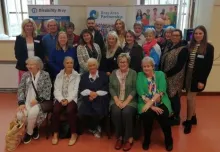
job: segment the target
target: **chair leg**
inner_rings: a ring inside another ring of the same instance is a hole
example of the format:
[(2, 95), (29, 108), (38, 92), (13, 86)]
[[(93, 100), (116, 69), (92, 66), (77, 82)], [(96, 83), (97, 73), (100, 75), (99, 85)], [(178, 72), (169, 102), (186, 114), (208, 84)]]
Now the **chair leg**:
[(48, 112), (46, 119), (46, 139), (50, 138), (49, 137), (50, 131), (50, 127), (49, 123), (50, 115), (49, 117), (50, 114)]

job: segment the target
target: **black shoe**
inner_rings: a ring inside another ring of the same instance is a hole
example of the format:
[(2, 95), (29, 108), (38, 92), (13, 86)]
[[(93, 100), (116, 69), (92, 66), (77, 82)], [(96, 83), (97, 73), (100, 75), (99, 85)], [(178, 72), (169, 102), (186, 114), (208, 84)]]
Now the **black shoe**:
[(184, 133), (187, 134), (189, 134), (191, 131), (192, 126), (191, 121), (192, 120), (186, 120), (185, 123)]
[(39, 139), (39, 131), (38, 127), (35, 127), (33, 131), (33, 133), (32, 138), (36, 140)]
[(145, 142), (143, 142), (142, 146), (143, 150), (148, 150), (149, 148), (149, 143)]
[(27, 133), (26, 133), (23, 140), (24, 144), (27, 144), (31, 142), (31, 135), (30, 135)]
[(173, 149), (173, 144), (169, 144), (171, 145), (166, 145), (166, 150), (168, 151), (172, 151)]
[[(197, 125), (197, 118), (195, 114), (193, 117), (192, 115), (191, 121), (192, 126), (193, 125)], [(185, 120), (182, 124), (184, 127), (186, 123), (186, 122)]]
[(173, 149), (173, 140), (171, 136), (167, 137), (165, 137), (165, 147), (167, 151), (172, 151)]
[(180, 124), (180, 117), (177, 117), (173, 116), (169, 118), (170, 122), (170, 125), (173, 126), (179, 126)]

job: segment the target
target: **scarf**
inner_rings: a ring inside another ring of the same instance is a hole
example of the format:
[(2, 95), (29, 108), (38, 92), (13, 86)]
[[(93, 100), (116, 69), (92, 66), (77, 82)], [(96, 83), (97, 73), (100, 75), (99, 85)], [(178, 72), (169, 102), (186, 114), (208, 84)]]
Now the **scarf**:
[(157, 43), (156, 39), (152, 40), (151, 42), (147, 42), (143, 45), (143, 49), (145, 54), (145, 56), (150, 56), (150, 51), (155, 44)]

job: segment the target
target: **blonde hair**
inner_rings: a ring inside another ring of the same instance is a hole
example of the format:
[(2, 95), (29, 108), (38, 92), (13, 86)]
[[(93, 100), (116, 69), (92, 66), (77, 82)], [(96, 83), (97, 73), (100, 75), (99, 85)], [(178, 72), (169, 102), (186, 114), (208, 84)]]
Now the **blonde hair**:
[(122, 54), (118, 55), (117, 62), (119, 64), (120, 59), (125, 58), (127, 59), (128, 63), (130, 63), (131, 58), (129, 54), (127, 53), (120, 53)]
[(155, 37), (156, 36), (156, 32), (155, 29), (151, 28), (147, 28), (144, 33), (145, 38), (147, 35), (152, 33)]
[[(67, 37), (67, 33), (63, 31), (61, 31), (58, 33), (56, 45), (56, 50), (61, 50), (62, 49), (60, 45), (59, 40), (58, 40), (60, 35), (63, 34), (65, 34)], [(68, 41), (67, 39), (66, 45), (66, 49), (68, 49)]]
[(116, 32), (115, 31), (111, 31), (107, 34), (106, 41), (106, 47), (107, 53), (106, 51), (107, 55), (111, 55), (109, 53), (109, 49), (110, 47), (108, 43), (108, 38), (109, 36), (113, 36), (116, 40), (116, 45), (113, 51), (115, 54), (115, 52), (120, 45), (119, 37), (118, 36)]
[(33, 28), (32, 36), (35, 37), (37, 36), (37, 28), (36, 24), (33, 19), (29, 18), (28, 19), (24, 19), (22, 22), (21, 29), (21, 36), (25, 38), (26, 38), (26, 36), (25, 29), (24, 29), (26, 24), (31, 23), (32, 23), (34, 30)]

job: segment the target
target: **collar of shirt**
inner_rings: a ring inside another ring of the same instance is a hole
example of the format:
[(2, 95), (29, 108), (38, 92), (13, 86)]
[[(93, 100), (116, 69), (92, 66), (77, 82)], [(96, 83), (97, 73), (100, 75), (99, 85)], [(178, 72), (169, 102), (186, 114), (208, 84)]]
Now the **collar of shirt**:
[(58, 33), (57, 33), (54, 35), (50, 34), (50, 36), (52, 39), (56, 39)]
[(69, 79), (73, 74), (73, 70), (72, 73), (68, 75), (65, 73), (64, 72), (64, 77), (68, 78)]
[(94, 78), (90, 73), (89, 75), (89, 79), (93, 78), (91, 79), (95, 80), (98, 78), (99, 78), (99, 74), (97, 70), (95, 77), (94, 75)]
[(31, 75), (33, 81), (37, 81), (40, 75), (40, 71), (38, 71), (36, 75), (35, 74), (35, 78), (31, 72)]

